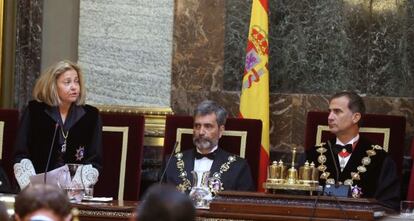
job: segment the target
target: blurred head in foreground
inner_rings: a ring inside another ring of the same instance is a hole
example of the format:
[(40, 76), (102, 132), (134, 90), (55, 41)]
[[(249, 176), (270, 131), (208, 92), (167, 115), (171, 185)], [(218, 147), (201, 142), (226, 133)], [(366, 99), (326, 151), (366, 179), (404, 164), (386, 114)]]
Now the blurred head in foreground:
[(57, 187), (49, 185), (41, 184), (37, 184), (33, 185), (29, 185), (20, 192), (16, 198), (15, 203), (15, 219), (18, 221), (30, 221), (34, 220), (39, 221), (67, 221), (71, 220), (71, 206), (68, 198), (66, 194), (63, 190)]
[(135, 220), (144, 221), (195, 221), (195, 209), (191, 201), (188, 196), (178, 191), (174, 186), (167, 185), (155, 185), (149, 188), (146, 193), (141, 203), (137, 208)]

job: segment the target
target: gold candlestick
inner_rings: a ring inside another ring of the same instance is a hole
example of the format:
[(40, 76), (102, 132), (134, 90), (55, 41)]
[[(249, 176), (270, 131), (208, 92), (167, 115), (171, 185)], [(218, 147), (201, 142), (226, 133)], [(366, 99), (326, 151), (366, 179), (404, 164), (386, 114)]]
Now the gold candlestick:
[(297, 178), (298, 176), (297, 171), (294, 166), (295, 162), (296, 150), (296, 148), (293, 148), (292, 155), (292, 163), (291, 167), (288, 171), (288, 175), (287, 182), (289, 184), (296, 184)]

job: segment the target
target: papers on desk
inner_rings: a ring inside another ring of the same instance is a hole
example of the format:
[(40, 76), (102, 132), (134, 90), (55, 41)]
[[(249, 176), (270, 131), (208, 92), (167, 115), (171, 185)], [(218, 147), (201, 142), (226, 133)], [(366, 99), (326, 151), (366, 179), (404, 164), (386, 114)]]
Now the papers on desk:
[(96, 202), (109, 202), (113, 200), (113, 198), (111, 197), (95, 197), (91, 198), (85, 198), (81, 201)]
[[(65, 165), (63, 166), (47, 172), (46, 175), (46, 183), (52, 185), (54, 185), (58, 186), (59, 184), (59, 179), (61, 178), (62, 174), (67, 173), (69, 170), (67, 165)], [(45, 174), (43, 173), (39, 174), (37, 174), (29, 177), (31, 185), (32, 184), (43, 184), (45, 183), (44, 180)]]

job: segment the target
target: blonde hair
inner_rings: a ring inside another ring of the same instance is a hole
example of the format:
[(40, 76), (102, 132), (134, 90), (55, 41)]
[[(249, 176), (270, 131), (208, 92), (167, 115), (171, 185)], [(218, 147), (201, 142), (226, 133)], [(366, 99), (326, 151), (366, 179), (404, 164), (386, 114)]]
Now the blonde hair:
[(84, 80), (82, 71), (78, 65), (72, 62), (67, 60), (63, 60), (58, 62), (51, 66), (43, 73), (39, 77), (35, 84), (32, 95), (36, 101), (43, 102), (51, 106), (58, 106), (62, 103), (58, 95), (57, 86), (57, 80), (59, 76), (69, 70), (75, 70), (78, 75), (80, 90), (80, 94), (76, 102), (76, 105), (81, 105), (85, 104), (86, 95), (86, 91), (84, 85)]

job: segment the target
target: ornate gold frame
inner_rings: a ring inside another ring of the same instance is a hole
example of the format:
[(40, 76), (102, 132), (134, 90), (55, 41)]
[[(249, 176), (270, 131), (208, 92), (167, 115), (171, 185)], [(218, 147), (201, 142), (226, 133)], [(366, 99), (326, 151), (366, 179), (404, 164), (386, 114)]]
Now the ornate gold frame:
[[(384, 134), (384, 139), (383, 144), (382, 146), (385, 151), (388, 152), (389, 143), (390, 135), (390, 128), (383, 128), (365, 127), (361, 127), (360, 130), (360, 132), (375, 133), (379, 133)], [(322, 136), (322, 132), (325, 131), (329, 131), (329, 127), (326, 125), (318, 125), (317, 130), (316, 140), (316, 144), (320, 144), (321, 142)]]
[[(246, 149), (247, 131), (240, 131), (230, 130), (226, 130), (223, 132), (223, 136), (235, 136), (240, 137), (241, 140), (240, 145), (240, 157), (245, 159)], [(193, 129), (187, 128), (177, 128), (176, 135), (176, 140), (178, 143), (177, 147), (175, 152), (179, 152), (181, 149), (181, 145), (180, 147), (181, 142), (182, 134), (193, 134)]]
[(4, 129), (5, 123), (4, 121), (0, 121), (0, 161), (2, 158), (3, 147), (3, 143)]
[(166, 115), (170, 115), (174, 113), (171, 108), (167, 107), (145, 107), (123, 106), (99, 105), (95, 105), (101, 112), (120, 113), (127, 113), (140, 114), (144, 115), (145, 119), (144, 145), (144, 146), (159, 147), (163, 147), (164, 139), (165, 127), (165, 123)]
[(3, 49), (3, 30), (4, 14), (4, 0), (0, 0), (0, 34), (0, 91), (2, 90), (1, 85), (2, 85), (3, 71), (2, 59)]
[(103, 126), (103, 132), (121, 132), (122, 134), (121, 158), (120, 167), (119, 185), (118, 192), (118, 200), (120, 201), (124, 200), (123, 199), (125, 184), (126, 163), (127, 154), (128, 140), (128, 135), (129, 127), (106, 126), (105, 126)]

